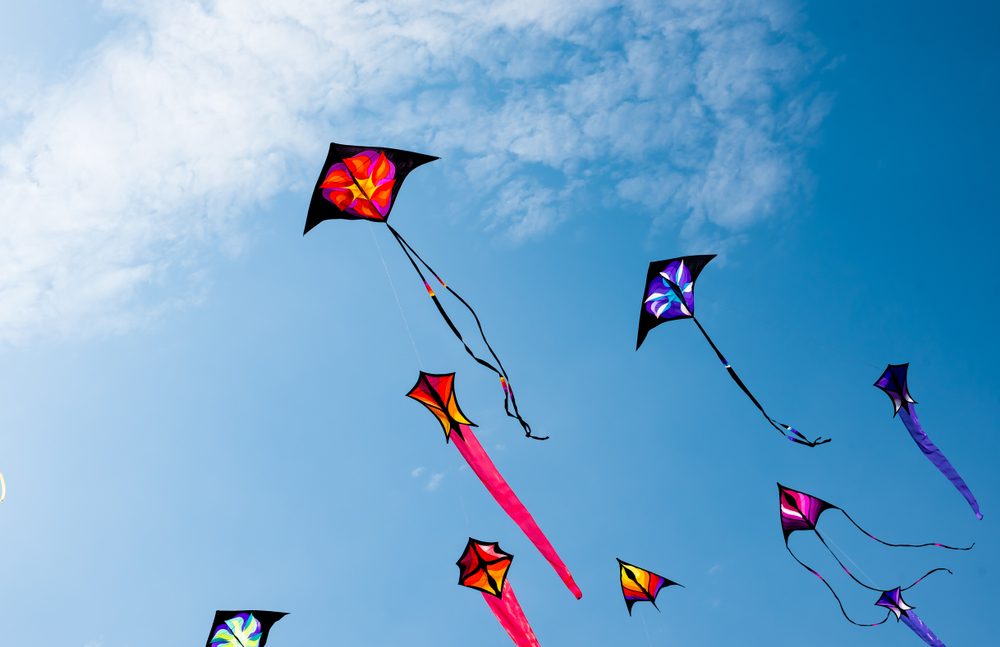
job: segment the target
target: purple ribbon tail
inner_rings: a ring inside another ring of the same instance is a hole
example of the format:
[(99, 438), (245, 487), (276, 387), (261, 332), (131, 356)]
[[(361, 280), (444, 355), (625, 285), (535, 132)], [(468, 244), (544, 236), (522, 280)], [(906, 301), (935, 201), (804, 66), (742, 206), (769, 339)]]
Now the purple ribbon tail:
[(911, 405), (909, 414), (905, 409), (900, 409), (899, 415), (912, 438), (918, 445), (927, 457), (964, 497), (972, 509), (978, 519), (982, 519), (978, 503), (975, 497), (960, 475), (941, 451), (929, 438), (923, 430), (915, 410)]
[(927, 644), (933, 647), (946, 647), (945, 643), (940, 640), (912, 610), (907, 610), (900, 619), (905, 624)]

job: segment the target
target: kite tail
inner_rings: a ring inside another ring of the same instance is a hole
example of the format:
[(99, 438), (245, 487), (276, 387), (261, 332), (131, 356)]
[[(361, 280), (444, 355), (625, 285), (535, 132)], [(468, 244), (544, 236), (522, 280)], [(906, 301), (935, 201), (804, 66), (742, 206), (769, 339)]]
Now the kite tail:
[(578, 600), (582, 597), (582, 593), (565, 564), (531, 515), (504, 479), (481, 445), (470, 427), (462, 423), (459, 427), (461, 434), (452, 434), (451, 439), (456, 447), (493, 497), (550, 564), (567, 587)]
[(811, 447), (823, 444), (832, 440), (818, 437), (814, 440), (810, 440), (796, 429), (786, 424), (777, 421), (770, 416), (742, 380), (711, 338), (698, 319), (692, 315), (691, 317), (729, 374), (734, 383), (739, 387), (766, 419), (770, 425), (789, 440), (795, 443)]
[(893, 547), (905, 547), (916, 548), (929, 547), (933, 546), (949, 550), (965, 551), (970, 550), (976, 545), (974, 543), (967, 547), (956, 547), (935, 542), (919, 544), (893, 543), (887, 542), (873, 535), (859, 525), (847, 512), (840, 508), (836, 508), (859, 530), (868, 537), (886, 546)]
[[(542, 437), (533, 435), (530, 425), (519, 412), (515, 396), (508, 375), (501, 362), (488, 340), (478, 315), (469, 303), (458, 293), (444, 282), (438, 274), (392, 226), (386, 223), (387, 227), (419, 276), (438, 311), (453, 333), (463, 346), (468, 355), (478, 363), (494, 373), (499, 378), (504, 395), (504, 409), (507, 416), (518, 421), (527, 437), (538, 440), (547, 440), (548, 436)], [(472, 315), (476, 323), (481, 338), (495, 362), (496, 366), (478, 356), (471, 348), (444, 308), (423, 272), (418, 265), (417, 260), (425, 267), (443, 287), (459, 301)]]
[(539, 643), (517, 599), (509, 582), (505, 582), (502, 591), (502, 597), (498, 598), (486, 592), (482, 593), (485, 600), (503, 627), (517, 647), (539, 647)]
[[(869, 590), (877, 592), (881, 592), (883, 590), (868, 585), (858, 579), (841, 561), (835, 552), (831, 550), (826, 541), (818, 531), (813, 529), (814, 532), (836, 561), (852, 580), (861, 586)], [(929, 576), (937, 572), (943, 571), (949, 574), (954, 574), (949, 569), (942, 567), (938, 567), (927, 572), (920, 577), (915, 581), (909, 585), (901, 588), (902, 592), (914, 587)]]
[(942, 452), (929, 438), (923, 430), (916, 413), (916, 409), (911, 407), (909, 412), (905, 409), (900, 409), (899, 415), (912, 438), (927, 457), (964, 497), (978, 519), (983, 519), (977, 500), (963, 479)]
[(914, 587), (926, 578), (931, 575), (937, 572), (943, 571), (948, 573), (949, 575), (953, 575), (953, 572), (949, 569), (943, 567), (939, 567), (931, 570), (926, 573), (919, 578), (911, 584), (909, 586), (903, 587), (899, 590), (904, 591)]
[(932, 647), (947, 647), (912, 610), (906, 610), (899, 619), (915, 633), (928, 645)]
[(800, 565), (823, 582), (824, 584), (835, 598), (845, 619), (856, 626), (865, 627), (871, 627), (880, 625), (886, 622), (891, 612), (887, 612), (886, 617), (879, 622), (871, 623), (860, 623), (852, 619), (847, 613), (839, 597), (831, 586), (823, 576), (800, 560), (790, 549), (786, 540), (786, 549)]

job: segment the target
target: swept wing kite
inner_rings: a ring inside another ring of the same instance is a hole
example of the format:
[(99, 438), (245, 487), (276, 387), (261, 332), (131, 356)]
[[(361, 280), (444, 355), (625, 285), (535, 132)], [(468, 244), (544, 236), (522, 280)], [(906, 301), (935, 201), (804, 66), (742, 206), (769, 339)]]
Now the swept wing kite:
[(516, 597), (512, 586), (507, 580), (508, 571), (514, 557), (500, 549), (497, 542), (483, 542), (470, 538), (462, 555), (456, 563), (460, 571), (459, 584), (480, 591), (484, 599), (507, 633), (518, 647), (537, 647), (539, 643)]
[[(853, 624), (860, 626), (875, 626), (883, 623), (889, 618), (888, 614), (881, 621), (873, 623), (858, 623), (848, 615), (839, 597), (831, 585), (819, 572), (802, 562), (789, 547), (790, 536), (796, 531), (812, 531), (846, 574), (857, 584), (869, 590), (882, 593), (886, 590), (868, 585), (857, 578), (843, 563), (839, 557), (830, 547), (817, 527), (821, 514), (830, 509), (839, 511), (846, 519), (866, 536), (888, 547), (920, 548), (933, 546), (950, 550), (970, 550), (973, 546), (957, 548), (939, 543), (907, 544), (890, 543), (876, 537), (863, 528), (843, 509), (811, 495), (788, 488), (778, 483), (780, 518), (786, 549), (801, 566), (821, 580), (835, 597), (845, 618)], [(914, 586), (930, 574), (942, 571), (952, 573), (946, 568), (936, 568), (929, 571), (907, 587), (900, 589), (904, 591)]]
[(874, 385), (888, 395), (893, 402), (894, 416), (898, 415), (915, 443), (919, 446), (925, 455), (964, 497), (978, 519), (983, 519), (977, 500), (963, 479), (942, 452), (929, 438), (922, 428), (914, 406), (916, 402), (909, 393), (907, 382), (908, 363), (897, 365), (889, 364)]
[(922, 639), (925, 643), (934, 647), (947, 647), (913, 611), (914, 607), (908, 605), (903, 599), (901, 593), (903, 589), (898, 587), (890, 591), (883, 591), (874, 605), (886, 608), (896, 617), (897, 622), (901, 621)]
[(620, 576), (622, 591), (629, 615), (631, 615), (633, 606), (636, 602), (645, 601), (650, 602), (658, 610), (656, 603), (656, 597), (663, 588), (670, 586), (684, 586), (647, 570), (617, 559), (620, 569)]
[(828, 442), (830, 439), (817, 438), (811, 441), (796, 429), (771, 417), (752, 393), (716, 345), (695, 315), (694, 294), (695, 282), (703, 269), (716, 255), (695, 255), (650, 262), (644, 289), (640, 315), (636, 351), (641, 346), (650, 330), (666, 322), (684, 319), (691, 319), (705, 338), (734, 382), (758, 409), (770, 425), (789, 440), (795, 443), (812, 447)]
[(269, 633), (274, 624), (287, 614), (282, 612), (251, 610), (242, 611), (217, 611), (212, 624), (212, 628), (205, 647), (265, 647)]
[(581, 598), (582, 594), (569, 571), (545, 535), (494, 465), (472, 431), (474, 424), (462, 413), (454, 393), (455, 373), (431, 374), (421, 371), (416, 383), (407, 396), (423, 404), (436, 417), (444, 432), (446, 441), (454, 445), (493, 497), (543, 555), (576, 598)]
[[(520, 414), (512, 385), (502, 363), (487, 339), (478, 315), (469, 303), (456, 291), (445, 283), (440, 276), (414, 249), (388, 221), (390, 213), (402, 184), (409, 172), (439, 158), (432, 156), (393, 148), (354, 146), (331, 143), (328, 155), (315, 186), (307, 215), (304, 235), (324, 220), (365, 220), (384, 224), (405, 255), (422, 282), (439, 314), (470, 356), (478, 363), (498, 376), (504, 395), (504, 408), (506, 415), (517, 420), (528, 437), (540, 440), (547, 438), (533, 435), (529, 424)], [(440, 299), (428, 281), (422, 267), (432, 275), (439, 285), (461, 303), (473, 316), (480, 336), (491, 356), (492, 362), (477, 355), (467, 343), (462, 333), (446, 311)]]

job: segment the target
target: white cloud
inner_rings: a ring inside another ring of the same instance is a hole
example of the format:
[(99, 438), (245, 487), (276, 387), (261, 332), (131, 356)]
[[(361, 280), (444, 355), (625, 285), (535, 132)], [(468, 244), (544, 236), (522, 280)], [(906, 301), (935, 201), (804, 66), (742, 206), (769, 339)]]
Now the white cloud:
[(430, 492), (436, 491), (439, 487), (445, 476), (445, 473), (433, 473), (428, 480), (425, 486), (425, 489)]
[(827, 103), (802, 87), (818, 60), (815, 46), (799, 30), (797, 14), (780, 0), (629, 0), (500, 1), (458, 0), (430, 7), (424, 1), (288, 0), (148, 1), (137, 3), (106, 2), (107, 8), (132, 15), (60, 83), (17, 82), (23, 93), (0, 91), (0, 218), (0, 342), (14, 342), (38, 334), (84, 334), (125, 328), (171, 307), (201, 299), (205, 257), (219, 249), (237, 254), (245, 244), (241, 216), (286, 189), (306, 190), (328, 141), (376, 141), (451, 156), (495, 207), (484, 224), (517, 241), (545, 235), (583, 208), (573, 197), (580, 193), (612, 215), (647, 210), (659, 224), (682, 223), (688, 235), (726, 237), (774, 213), (782, 200), (798, 189), (803, 146), (824, 115)]
[(418, 478), (426, 471), (424, 467), (418, 467), (411, 470), (410, 475), (414, 478)]

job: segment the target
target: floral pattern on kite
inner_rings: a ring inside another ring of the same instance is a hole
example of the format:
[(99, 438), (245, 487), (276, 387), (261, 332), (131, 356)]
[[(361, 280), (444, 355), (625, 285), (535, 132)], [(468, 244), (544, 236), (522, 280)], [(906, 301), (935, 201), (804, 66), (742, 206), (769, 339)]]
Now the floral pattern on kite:
[(353, 156), (346, 158), (330, 167), (320, 185), (323, 197), (344, 212), (364, 219), (384, 221), (390, 211), (396, 174), (396, 168), (383, 151), (365, 150)]
[(213, 622), (213, 628), (205, 647), (265, 647), (271, 627), (287, 613), (279, 612), (252, 610), (243, 611), (218, 611)]
[(694, 297), (693, 292), (694, 284), (690, 270), (681, 258), (667, 265), (650, 283), (647, 288), (647, 294), (644, 304), (645, 309), (656, 318), (667, 320), (692, 316), (694, 309)]
[(398, 193), (408, 174), (416, 168), (439, 158), (419, 153), (379, 146), (357, 146), (331, 143), (327, 157), (321, 168), (312, 194), (303, 233), (305, 234), (325, 220), (365, 220), (387, 224)]

